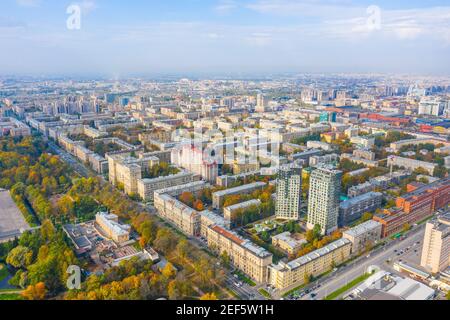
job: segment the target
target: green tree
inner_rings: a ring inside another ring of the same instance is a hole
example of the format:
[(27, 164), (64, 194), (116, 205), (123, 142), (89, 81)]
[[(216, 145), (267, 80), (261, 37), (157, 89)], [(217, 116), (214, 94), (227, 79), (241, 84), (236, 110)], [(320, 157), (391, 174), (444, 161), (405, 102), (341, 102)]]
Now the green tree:
[(17, 247), (11, 250), (7, 257), (6, 262), (12, 266), (16, 268), (23, 268), (29, 266), (32, 262), (33, 256), (33, 252), (29, 248), (22, 246), (17, 246)]

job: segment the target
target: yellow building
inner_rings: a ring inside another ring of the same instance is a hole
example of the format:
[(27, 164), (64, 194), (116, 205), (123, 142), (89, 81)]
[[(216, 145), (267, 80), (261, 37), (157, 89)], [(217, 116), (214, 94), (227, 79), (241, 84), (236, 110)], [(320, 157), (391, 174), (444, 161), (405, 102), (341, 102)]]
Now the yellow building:
[(105, 213), (106, 212), (101, 212), (96, 214), (96, 223), (100, 228), (100, 233), (103, 234), (110, 239), (118, 243), (122, 243), (128, 241), (131, 229), (130, 225), (123, 225), (119, 223), (117, 215)]
[(259, 283), (265, 283), (267, 279), (267, 273), (268, 267), (272, 262), (272, 254), (267, 251), (263, 248), (257, 246), (250, 241), (242, 238), (235, 233), (217, 225), (213, 225), (209, 227), (207, 237), (208, 247), (217, 254), (220, 255), (226, 254), (230, 259), (231, 264)]
[(332, 243), (297, 259), (287, 263), (281, 262), (276, 265), (273, 264), (268, 267), (268, 283), (283, 292), (297, 287), (305, 283), (305, 279), (311, 276), (316, 277), (330, 270), (333, 266), (341, 263), (345, 261), (350, 257), (352, 243), (346, 239), (340, 239)]

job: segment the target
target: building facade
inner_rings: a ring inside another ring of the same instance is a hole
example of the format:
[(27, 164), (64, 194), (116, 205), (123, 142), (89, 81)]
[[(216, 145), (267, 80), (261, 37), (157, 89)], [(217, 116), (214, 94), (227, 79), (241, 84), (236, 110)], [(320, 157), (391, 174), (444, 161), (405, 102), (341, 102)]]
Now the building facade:
[(450, 261), (450, 215), (448, 214), (444, 216), (428, 223), (427, 223), (424, 237), (421, 261), (421, 266), (433, 273), (438, 273), (447, 269)]
[(339, 201), (341, 190), (342, 171), (336, 170), (331, 168), (323, 167), (315, 170), (311, 173), (310, 180), (310, 187), (308, 207), (307, 225), (308, 229), (313, 229), (315, 225), (320, 225), (323, 235), (332, 232), (337, 229), (338, 225), (339, 209)]
[(302, 168), (298, 166), (284, 166), (279, 169), (277, 182), (276, 201), (276, 217), (280, 219), (291, 220), (298, 220), (300, 215), (301, 200), (302, 190), (301, 191), (302, 183)]

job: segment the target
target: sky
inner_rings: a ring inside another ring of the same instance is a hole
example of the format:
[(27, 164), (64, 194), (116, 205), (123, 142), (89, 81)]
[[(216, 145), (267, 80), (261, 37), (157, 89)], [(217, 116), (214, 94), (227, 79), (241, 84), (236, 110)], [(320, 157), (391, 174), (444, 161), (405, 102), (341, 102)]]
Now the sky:
[[(113, 77), (122, 77), (134, 75), (206, 73), (210, 74), (253, 73), (257, 74), (294, 72), (317, 73), (337, 72), (360, 73), (386, 73), (450, 75), (450, 0), (198, 0), (80, 0), (76, 1), (56, 0), (1, 0), (0, 5), (0, 75), (101, 75)], [(79, 19), (70, 9), (75, 5), (80, 11)], [(72, 28), (78, 20), (80, 28)]]

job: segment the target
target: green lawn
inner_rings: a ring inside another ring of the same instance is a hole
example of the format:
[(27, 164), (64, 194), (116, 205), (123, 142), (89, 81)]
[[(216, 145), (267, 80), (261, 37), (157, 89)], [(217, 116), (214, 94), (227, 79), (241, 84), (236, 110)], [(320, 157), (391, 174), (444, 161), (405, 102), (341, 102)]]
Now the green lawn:
[(3, 294), (0, 294), (0, 301), (3, 300), (24, 300), (22, 296), (20, 294), (16, 293), (7, 293)]
[(299, 291), (304, 288), (307, 284), (303, 284), (295, 288), (290, 290), (282, 295), (283, 298), (288, 296), (298, 291)]
[(264, 296), (265, 298), (270, 299), (272, 298), (269, 292), (268, 292), (264, 289), (262, 288), (258, 290), (260, 294)]
[(324, 300), (333, 300), (337, 298), (354, 287), (361, 283), (370, 277), (373, 274), (368, 273), (366, 273), (356, 278), (352, 281), (350, 282), (346, 285), (342, 287), (325, 297)]
[(6, 278), (9, 274), (7, 269), (5, 265), (4, 264), (0, 264), (0, 281), (1, 281)]
[(238, 277), (240, 281), (244, 282), (253, 287), (256, 286), (256, 283), (253, 281), (251, 279), (241, 272), (240, 271), (236, 271), (235, 273)]

